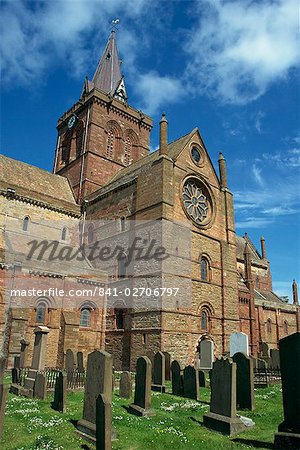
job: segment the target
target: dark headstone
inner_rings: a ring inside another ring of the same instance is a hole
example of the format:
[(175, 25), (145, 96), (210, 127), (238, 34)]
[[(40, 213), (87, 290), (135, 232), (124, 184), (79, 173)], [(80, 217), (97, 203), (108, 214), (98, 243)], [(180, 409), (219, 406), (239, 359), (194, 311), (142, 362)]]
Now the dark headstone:
[(34, 397), (38, 399), (45, 400), (47, 397), (47, 376), (41, 373), (37, 373), (34, 386)]
[(231, 436), (244, 430), (245, 426), (241, 420), (236, 415), (236, 364), (229, 358), (219, 358), (214, 362), (212, 371), (211, 372), (211, 393), (210, 412), (203, 415), (203, 425), (214, 430)]
[(14, 359), (14, 363), (13, 367), (17, 369), (21, 368), (20, 367), (20, 356), (15, 356)]
[(65, 372), (59, 372), (59, 373), (56, 379), (55, 386), (54, 396), (54, 400), (52, 403), (52, 408), (57, 411), (64, 413), (66, 410), (67, 385), (67, 376)]
[(7, 388), (2, 382), (0, 385), (0, 438), (3, 430), (3, 425), (5, 413), (6, 400), (7, 396)]
[(275, 369), (279, 370), (280, 368), (280, 361), (279, 350), (277, 349), (271, 349), (270, 352), (270, 360), (269, 364), (271, 369)]
[(105, 394), (100, 394), (97, 399), (96, 404), (96, 450), (111, 450), (112, 446), (112, 405), (110, 400), (106, 399)]
[(173, 360), (171, 366), (171, 372), (172, 390), (172, 394), (175, 395), (179, 396), (183, 396), (183, 379), (181, 373), (181, 368), (179, 363), (177, 360)]
[(287, 449), (291, 448), (296, 449), (300, 449), (300, 332), (297, 332), (284, 338), (279, 341), (280, 363), (282, 383), (283, 406), (284, 414), (284, 421), (278, 426), (278, 431), (275, 435), (275, 440), (274, 444), (275, 448)]
[(77, 353), (77, 369), (79, 373), (83, 373), (84, 371), (83, 357), (83, 353), (80, 351), (78, 352)]
[(72, 380), (74, 373), (75, 360), (73, 351), (71, 349), (67, 349), (66, 351), (65, 364), (65, 369), (67, 373), (67, 381), (69, 382)]
[(261, 344), (261, 353), (263, 358), (269, 358), (269, 347), (267, 343), (263, 342)]
[(26, 366), (27, 356), (28, 349), (29, 345), (29, 342), (24, 339), (23, 338), (20, 342), (21, 346), (20, 359), (20, 368), (22, 368)]
[(16, 368), (12, 368), (11, 370), (12, 378), (12, 383), (15, 384), (19, 384), (20, 382), (20, 369)]
[(163, 352), (163, 353), (165, 357), (165, 379), (166, 381), (170, 381), (171, 379), (171, 355), (167, 352)]
[(193, 399), (198, 400), (200, 400), (199, 381), (199, 377), (198, 372), (195, 368), (191, 366), (188, 366), (184, 368), (183, 373), (183, 387), (184, 397)]
[(208, 339), (205, 339), (200, 342), (199, 349), (199, 353), (200, 363), (199, 368), (202, 369), (206, 369), (211, 370), (214, 359), (214, 342)]
[(129, 411), (133, 413), (140, 416), (153, 416), (154, 412), (151, 408), (151, 362), (148, 357), (140, 357), (137, 361), (136, 367), (135, 388), (134, 403), (130, 405)]
[(198, 371), (199, 381), (199, 387), (206, 387), (206, 381), (205, 372), (201, 370)]
[(245, 409), (254, 410), (254, 378), (253, 359), (243, 353), (234, 353), (233, 360), (236, 364), (236, 391), (237, 409)]
[(153, 379), (152, 390), (156, 391), (165, 392), (165, 357), (163, 353), (159, 351), (155, 354), (154, 358), (154, 362)]
[(33, 353), (32, 364), (27, 376), (24, 382), (24, 387), (23, 394), (28, 396), (32, 396), (34, 387), (35, 381), (38, 371), (41, 371), (45, 369), (46, 356), (47, 344), (47, 337), (50, 330), (48, 327), (40, 325), (42, 326), (38, 326), (34, 329), (35, 337)]
[(104, 394), (107, 402), (111, 402), (112, 396), (112, 356), (108, 353), (104, 351), (100, 351), (96, 350), (88, 355), (86, 376), (84, 400), (83, 419), (80, 420), (77, 425), (77, 431), (82, 437), (94, 443), (96, 442), (96, 400), (100, 394)]
[(119, 396), (122, 398), (130, 398), (132, 394), (132, 383), (131, 376), (130, 372), (126, 371), (127, 372), (122, 372), (120, 379), (119, 390)]

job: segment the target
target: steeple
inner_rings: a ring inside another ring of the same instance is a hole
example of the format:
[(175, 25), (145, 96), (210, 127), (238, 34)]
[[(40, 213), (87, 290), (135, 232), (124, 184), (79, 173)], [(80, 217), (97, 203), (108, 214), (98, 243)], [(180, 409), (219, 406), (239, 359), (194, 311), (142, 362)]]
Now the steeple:
[(115, 30), (112, 30), (108, 41), (104, 51), (98, 65), (92, 80), (93, 86), (120, 100), (125, 101), (127, 100), (127, 97), (124, 79), (121, 72), (121, 62), (118, 55), (118, 51), (116, 41), (116, 34)]

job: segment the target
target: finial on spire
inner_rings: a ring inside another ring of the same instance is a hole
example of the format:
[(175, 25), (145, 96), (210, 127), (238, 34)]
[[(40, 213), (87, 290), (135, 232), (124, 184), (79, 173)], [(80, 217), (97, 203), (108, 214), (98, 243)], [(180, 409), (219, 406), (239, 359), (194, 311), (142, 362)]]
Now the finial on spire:
[(294, 278), (292, 286), (293, 298), (293, 304), (297, 305), (299, 304), (298, 297), (298, 289), (297, 284)]
[(160, 142), (159, 153), (162, 154), (167, 154), (168, 140), (168, 121), (167, 121), (165, 113), (164, 114), (163, 112), (162, 117), (159, 123), (160, 125)]
[(219, 153), (219, 161), (218, 159), (219, 166), (220, 182), (222, 187), (227, 188), (228, 186), (227, 179), (226, 166), (226, 162), (224, 157), (222, 153), (220, 151)]

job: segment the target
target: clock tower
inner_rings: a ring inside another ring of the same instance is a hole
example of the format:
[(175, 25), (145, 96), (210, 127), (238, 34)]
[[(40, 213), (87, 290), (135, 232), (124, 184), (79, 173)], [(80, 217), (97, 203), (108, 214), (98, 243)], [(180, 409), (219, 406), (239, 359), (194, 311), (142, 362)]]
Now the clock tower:
[(152, 124), (152, 119), (129, 105), (125, 82), (121, 69), (121, 62), (119, 58), (116, 41), (115, 31), (113, 29), (91, 82), (86, 77), (80, 99), (66, 112), (59, 118), (57, 126), (58, 134), (54, 166), (54, 173), (67, 177), (79, 204), (89, 195), (104, 185), (119, 171), (133, 162), (149, 154), (149, 141)]

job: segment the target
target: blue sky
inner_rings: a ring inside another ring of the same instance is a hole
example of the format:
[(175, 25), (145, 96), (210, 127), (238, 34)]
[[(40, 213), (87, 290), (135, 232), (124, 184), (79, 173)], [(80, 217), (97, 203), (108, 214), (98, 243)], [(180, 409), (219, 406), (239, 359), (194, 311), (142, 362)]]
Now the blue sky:
[(271, 262), (274, 290), (280, 295), (291, 295), (291, 284), (293, 277), (299, 282), (300, 210), (299, 45), (298, 0), (235, 0), (164, 1), (136, 0), (91, 1), (85, 0), (38, 1), (30, 2), (13, 0), (1, 2), (1, 116), (1, 152), (11, 157), (51, 170), (56, 138), (56, 121), (80, 96), (85, 75), (92, 77), (110, 32), (110, 21), (116, 17), (121, 19), (117, 37), (130, 104), (152, 116), (154, 121), (151, 143), (152, 150), (158, 146), (158, 123), (162, 112), (166, 112), (169, 123), (169, 139), (174, 139), (198, 127), (213, 161), (217, 167), (218, 152), (222, 151), (227, 161), (229, 184), (235, 195), (236, 233), (247, 232), (258, 247), (261, 234), (265, 236), (268, 256)]

